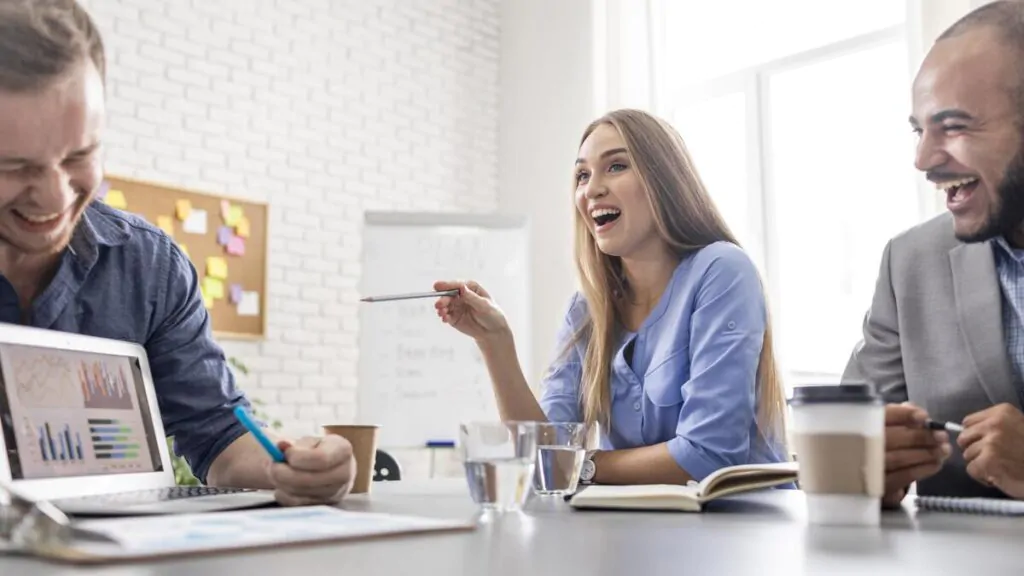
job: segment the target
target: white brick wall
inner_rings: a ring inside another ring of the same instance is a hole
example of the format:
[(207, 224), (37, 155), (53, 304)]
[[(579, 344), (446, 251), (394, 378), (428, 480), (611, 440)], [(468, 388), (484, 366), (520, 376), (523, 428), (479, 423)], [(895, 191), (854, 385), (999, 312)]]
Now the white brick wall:
[(222, 342), (229, 353), (246, 362), (253, 372), (240, 383), (293, 433), (314, 433), (323, 423), (350, 421), (355, 415), (358, 316), (356, 289), (360, 275), (361, 223), (364, 210), (491, 211), (498, 207), (497, 167), (498, 125), (499, 0), (82, 0), (105, 35), (109, 63), (107, 166), (111, 173), (270, 202), (268, 338), (262, 343)]

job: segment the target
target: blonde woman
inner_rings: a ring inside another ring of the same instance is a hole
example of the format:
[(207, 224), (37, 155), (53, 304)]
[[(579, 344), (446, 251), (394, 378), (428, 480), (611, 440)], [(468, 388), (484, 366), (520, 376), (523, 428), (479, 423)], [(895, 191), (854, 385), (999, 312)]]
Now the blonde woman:
[(459, 296), (440, 298), (435, 305), (440, 319), (476, 340), (488, 367), (502, 420), (601, 423), (600, 450), (588, 454), (582, 476), (585, 482), (609, 484), (679, 483), (702, 479), (723, 466), (788, 460), (784, 444), (784, 396), (773, 357), (771, 331), (763, 289), (754, 264), (738, 245), (708, 195), (678, 134), (661, 120), (637, 110), (617, 110), (595, 121), (584, 132), (575, 166), (575, 247), (581, 292), (572, 297), (559, 338), (560, 354), (546, 375), (541, 401), (533, 395), (518, 363), (513, 339), (503, 313), (476, 282), (437, 281), (436, 290), (460, 289)]

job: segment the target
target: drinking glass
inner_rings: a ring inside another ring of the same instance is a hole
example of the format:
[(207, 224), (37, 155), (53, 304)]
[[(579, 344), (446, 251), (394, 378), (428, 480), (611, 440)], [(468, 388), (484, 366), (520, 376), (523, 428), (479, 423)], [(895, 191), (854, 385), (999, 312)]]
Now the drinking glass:
[(536, 424), (537, 434), (538, 453), (533, 482), (535, 493), (539, 495), (568, 495), (576, 491), (583, 462), (585, 458), (589, 427), (582, 423), (551, 423), (545, 422)]
[(537, 454), (537, 422), (472, 422), (460, 424), (459, 448), (472, 498), (482, 509), (502, 512), (520, 510), (530, 495), (531, 485)]

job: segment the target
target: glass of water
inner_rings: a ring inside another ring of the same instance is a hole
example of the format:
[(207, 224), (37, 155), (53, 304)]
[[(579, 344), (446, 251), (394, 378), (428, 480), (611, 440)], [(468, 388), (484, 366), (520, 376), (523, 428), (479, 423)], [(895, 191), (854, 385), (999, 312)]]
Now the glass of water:
[(486, 510), (501, 511), (512, 511), (521, 509), (529, 496), (537, 454), (537, 422), (473, 422), (460, 424), (459, 447), (471, 496), (476, 503)]
[(537, 423), (537, 432), (538, 454), (533, 481), (534, 490), (537, 495), (568, 495), (576, 491), (586, 451), (589, 427), (582, 423), (545, 423)]

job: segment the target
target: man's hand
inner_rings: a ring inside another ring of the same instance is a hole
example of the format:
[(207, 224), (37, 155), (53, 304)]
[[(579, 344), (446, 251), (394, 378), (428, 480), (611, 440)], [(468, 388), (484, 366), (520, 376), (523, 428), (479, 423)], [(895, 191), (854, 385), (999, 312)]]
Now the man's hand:
[(291, 443), (282, 440), (277, 445), (285, 454), (286, 463), (270, 462), (269, 476), (275, 491), (276, 500), (282, 505), (288, 506), (337, 503), (351, 488), (356, 472), (356, 461), (353, 457), (351, 444), (343, 437), (336, 435), (327, 435), (321, 438), (303, 438)]
[(1004, 403), (967, 416), (962, 423), (964, 428), (957, 441), (963, 452), (964, 459), (967, 463), (967, 473), (983, 485), (997, 488), (1006, 494), (1017, 499), (1024, 499), (1024, 414), (1012, 405)]
[(923, 427), (928, 417), (924, 410), (908, 403), (896, 405), (887, 405), (885, 409), (885, 494), (882, 504), (887, 507), (897, 507), (905, 496), (907, 489), (911, 483), (928, 477), (938, 472), (952, 451), (946, 431), (933, 431)]

